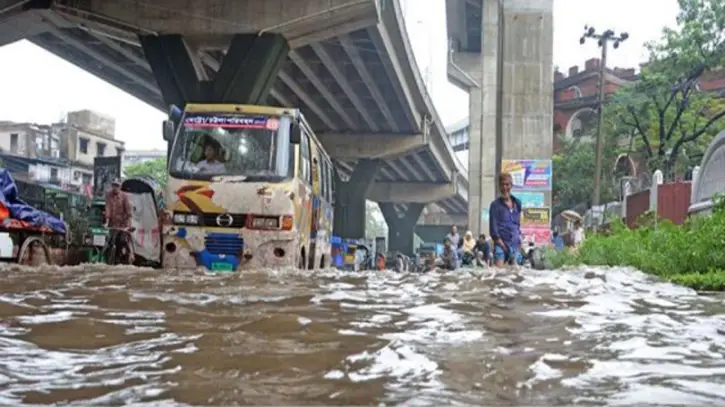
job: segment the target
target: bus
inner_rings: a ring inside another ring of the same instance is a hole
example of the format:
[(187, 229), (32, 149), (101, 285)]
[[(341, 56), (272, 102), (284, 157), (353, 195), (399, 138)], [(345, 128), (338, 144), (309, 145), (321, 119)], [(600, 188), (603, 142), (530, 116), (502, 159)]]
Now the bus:
[(331, 264), (331, 239), (333, 220), (334, 170), (331, 159), (298, 109), (250, 105), (218, 104), (187, 104), (177, 117), (164, 122), (164, 137), (169, 144), (167, 194), (167, 215), (162, 228), (163, 242), (162, 264), (164, 269), (202, 267), (210, 271), (229, 272), (260, 268), (298, 267), (304, 269), (326, 268)]

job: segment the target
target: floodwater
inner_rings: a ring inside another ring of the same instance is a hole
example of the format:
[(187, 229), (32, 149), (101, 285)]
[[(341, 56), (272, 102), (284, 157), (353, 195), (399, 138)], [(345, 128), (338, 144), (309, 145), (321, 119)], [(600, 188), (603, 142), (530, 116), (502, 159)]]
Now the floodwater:
[(627, 269), (595, 269), (558, 271), (506, 270), (423, 275), (386, 273), (357, 274), (329, 271), (311, 275), (299, 272), (262, 271), (238, 275), (208, 276), (191, 272), (167, 274), (148, 269), (88, 267), (82, 269), (3, 269), (0, 301), (0, 404), (189, 405), (330, 405), (445, 406), (518, 405), (725, 405), (725, 296), (698, 296), (694, 291), (664, 283)]

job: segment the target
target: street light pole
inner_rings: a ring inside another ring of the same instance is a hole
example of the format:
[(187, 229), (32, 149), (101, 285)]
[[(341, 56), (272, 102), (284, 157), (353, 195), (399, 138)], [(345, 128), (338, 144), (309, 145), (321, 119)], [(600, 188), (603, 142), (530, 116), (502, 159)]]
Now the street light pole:
[(613, 30), (609, 29), (601, 33), (596, 33), (594, 27), (585, 26), (585, 30), (580, 40), (580, 44), (584, 44), (588, 38), (596, 39), (601, 50), (601, 58), (599, 68), (597, 110), (598, 108), (598, 118), (596, 138), (596, 155), (595, 164), (594, 187), (592, 202), (592, 207), (600, 205), (601, 191), (601, 178), (602, 166), (603, 144), (604, 146), (602, 131), (603, 131), (604, 107), (606, 95), (605, 88), (605, 75), (607, 58), (607, 54), (609, 42), (613, 42), (614, 49), (617, 49), (621, 43), (629, 38), (628, 33), (621, 33), (618, 37)]

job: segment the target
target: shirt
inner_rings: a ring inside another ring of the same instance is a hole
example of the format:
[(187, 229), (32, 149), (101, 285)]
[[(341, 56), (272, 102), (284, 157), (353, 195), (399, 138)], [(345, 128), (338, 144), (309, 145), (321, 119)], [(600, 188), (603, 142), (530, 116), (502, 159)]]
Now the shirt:
[(573, 241), (574, 245), (580, 245), (583, 241), (585, 237), (583, 228), (578, 228), (573, 231)]
[(202, 160), (197, 164), (197, 168), (199, 172), (206, 173), (225, 173), (226, 171), (224, 164), (218, 161), (211, 162), (211, 163), (206, 160)]
[(126, 193), (122, 191), (118, 191), (118, 193), (109, 192), (106, 196), (106, 205), (105, 212), (109, 227), (114, 228), (128, 228), (131, 226), (132, 208), (130, 201)]
[(511, 200), (513, 204), (511, 209), (508, 207), (504, 198), (500, 197), (493, 201), (490, 206), (489, 213), (490, 215), (489, 228), (490, 235), (493, 240), (501, 239), (507, 247), (507, 249), (517, 249), (521, 247), (520, 215), (521, 215), (521, 201), (512, 195)]
[(450, 241), (451, 243), (454, 248), (458, 248), (462, 243), (462, 239), (458, 233), (454, 234), (450, 233), (446, 236)]
[(488, 260), (488, 259), (490, 255), (490, 246), (488, 242), (477, 242), (475, 248), (474, 246), (474, 250), (476, 253), (481, 252), (483, 255), (484, 260)]

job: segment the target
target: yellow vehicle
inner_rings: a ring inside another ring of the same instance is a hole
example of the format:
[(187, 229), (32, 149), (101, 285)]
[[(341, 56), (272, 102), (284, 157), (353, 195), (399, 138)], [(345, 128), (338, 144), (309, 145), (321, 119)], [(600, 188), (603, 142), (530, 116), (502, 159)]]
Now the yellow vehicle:
[(164, 123), (164, 137), (172, 145), (169, 157), (167, 190), (169, 215), (163, 227), (163, 268), (203, 267), (211, 271), (237, 271), (251, 268), (296, 266), (302, 268), (326, 267), (331, 263), (330, 246), (333, 212), (332, 204), (334, 179), (332, 162), (298, 109), (245, 105), (187, 104), (176, 126), (171, 120)]

